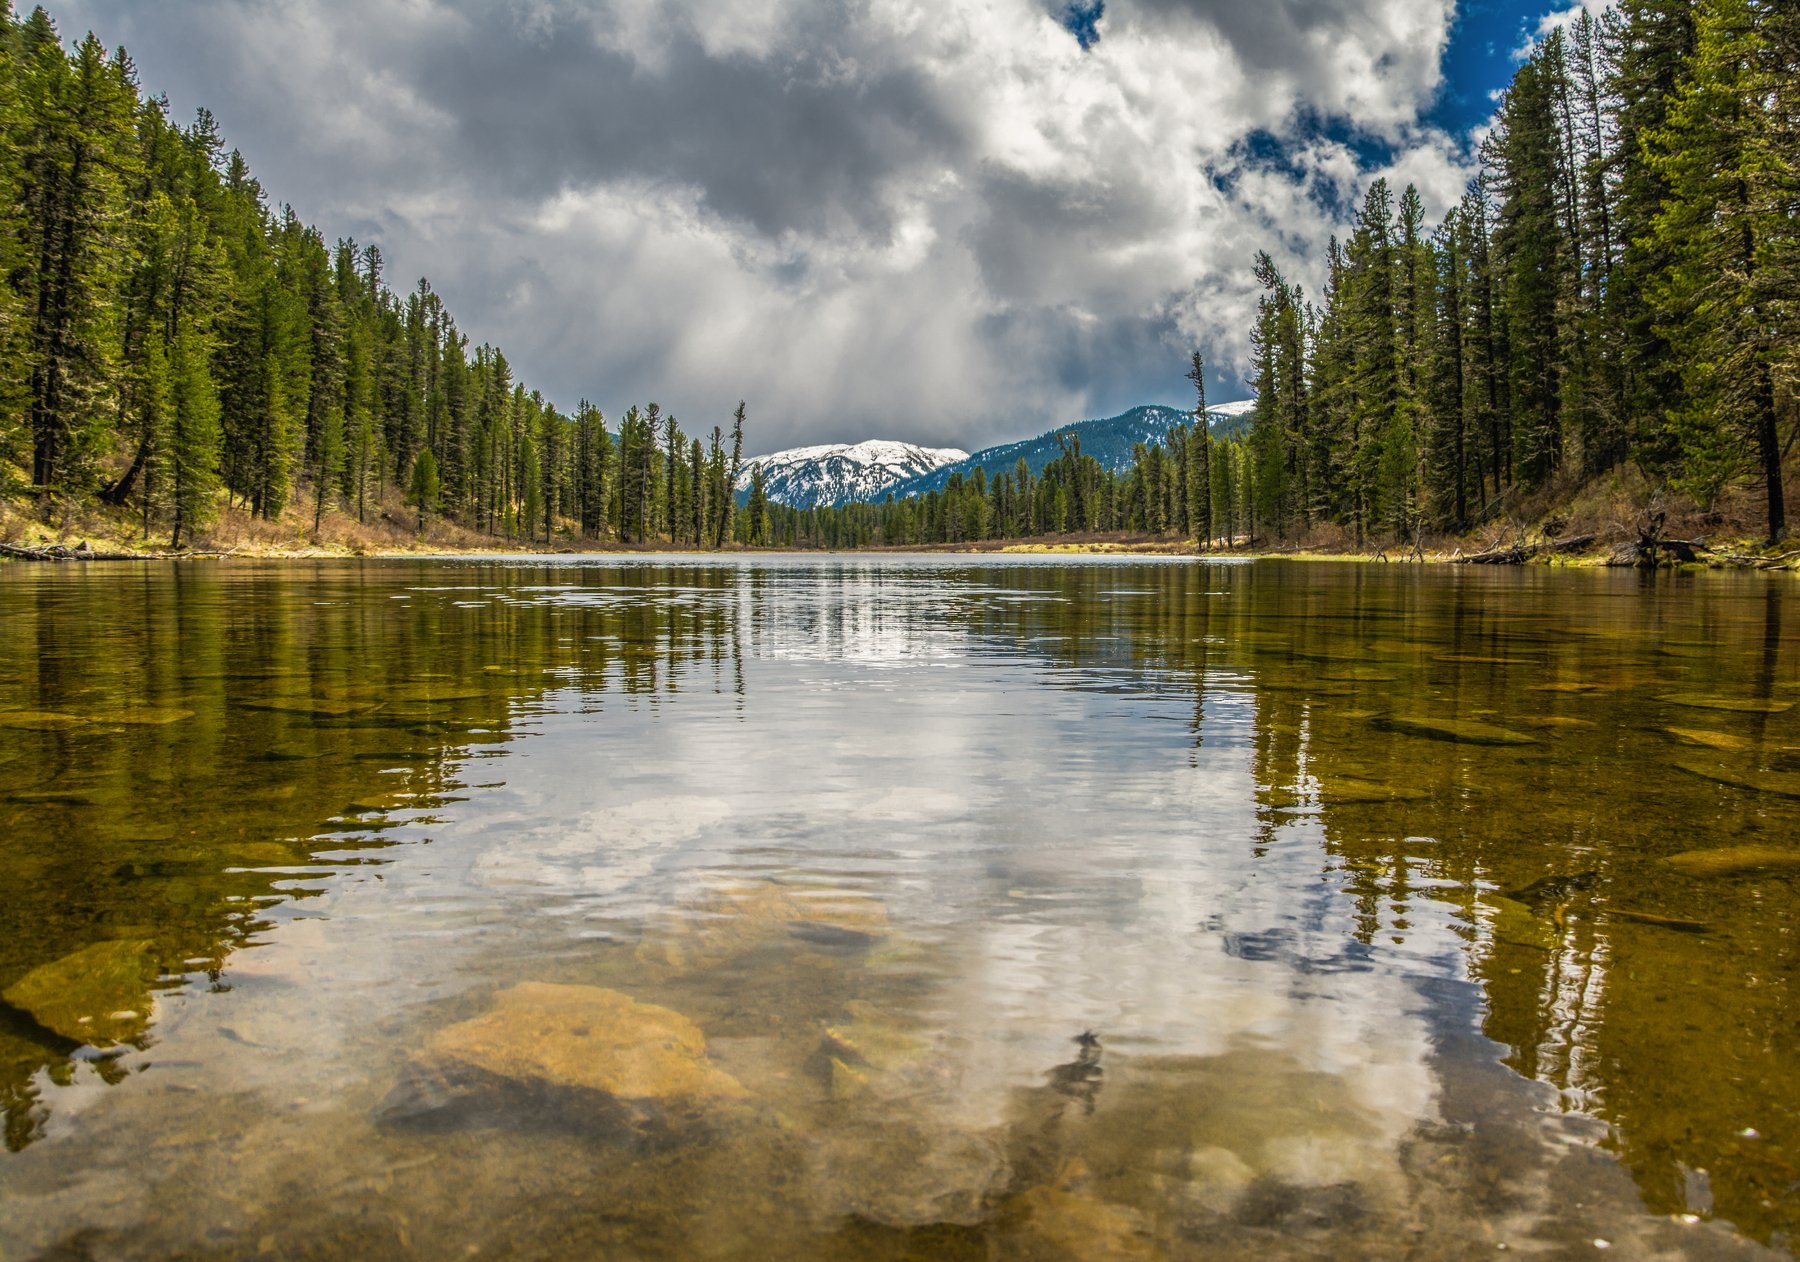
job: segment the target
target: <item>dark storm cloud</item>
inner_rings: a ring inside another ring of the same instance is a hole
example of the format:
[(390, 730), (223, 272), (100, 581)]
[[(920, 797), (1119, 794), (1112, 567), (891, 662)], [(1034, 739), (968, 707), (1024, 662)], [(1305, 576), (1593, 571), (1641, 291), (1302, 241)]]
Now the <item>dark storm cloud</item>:
[[(1414, 127), (1433, 90), (1449, 0), (1118, 0), (1070, 5), (1033, 0), (313, 0), (75, 0), (56, 9), (66, 35), (88, 28), (132, 49), (148, 91), (168, 90), (181, 114), (206, 103), (269, 189), (330, 235), (352, 233), (383, 245), (395, 284), (428, 273), (472, 339), (502, 344), (521, 376), (566, 406), (587, 395), (611, 412), (654, 396), (698, 428), (749, 397), (759, 447), (877, 435), (970, 446), (1142, 401), (1180, 401), (1186, 351), (1200, 342), (1216, 364), (1242, 366), (1254, 296), (1243, 270), (1254, 248), (1297, 249), (1330, 231), (1338, 199), (1368, 172), (1368, 154), (1323, 135), (1308, 120), (1348, 117), (1392, 140), (1395, 164), (1448, 188), (1461, 179), (1457, 153)], [(1249, 138), (1287, 148), (1280, 163), (1249, 160)]]
[(885, 239), (893, 223), (885, 197), (894, 174), (965, 151), (966, 141), (914, 65), (887, 66), (854, 80), (833, 73), (833, 67), (856, 51), (833, 42), (831, 28), (806, 30), (774, 59), (710, 54), (692, 30), (672, 25), (653, 65), (597, 43), (592, 22), (564, 18), (549, 31), (526, 28), (507, 9), (473, 2), (461, 8), (466, 25), (411, 52), (412, 78), (423, 100), (453, 122), (454, 142), (482, 187), (519, 198), (545, 197), (565, 187), (627, 176), (700, 188), (708, 208), (769, 238), (787, 233), (850, 230)]

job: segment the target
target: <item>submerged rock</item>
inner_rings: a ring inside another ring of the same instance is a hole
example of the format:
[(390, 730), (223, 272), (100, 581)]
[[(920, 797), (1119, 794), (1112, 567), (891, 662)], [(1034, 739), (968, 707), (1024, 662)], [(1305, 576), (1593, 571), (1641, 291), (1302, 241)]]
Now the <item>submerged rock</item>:
[(1683, 874), (1699, 877), (1721, 877), (1755, 871), (1800, 870), (1800, 848), (1780, 847), (1765, 845), (1746, 845), (1683, 852), (1669, 857), (1663, 861)]
[(922, 1035), (903, 1020), (864, 1002), (851, 1002), (843, 1021), (824, 1027), (811, 1067), (828, 1096), (810, 1129), (807, 1197), (815, 1218), (856, 1217), (899, 1229), (943, 1223), (970, 1227), (984, 1221), (1009, 1183), (1010, 1169), (998, 1131), (973, 1125), (966, 1099), (958, 1095), (959, 1067), (941, 1042)]
[(92, 721), (97, 723), (139, 726), (163, 726), (193, 718), (194, 710), (168, 706), (136, 705), (93, 714)]
[(1291, 811), (1303, 810), (1315, 804), (1328, 806), (1369, 805), (1421, 800), (1430, 796), (1426, 790), (1412, 786), (1393, 784), (1349, 776), (1322, 777), (1315, 791), (1305, 792), (1290, 788), (1271, 788), (1264, 793), (1264, 801), (1272, 810)]
[(924, 1040), (911, 1033), (900, 1023), (867, 1003), (853, 1001), (847, 1005), (850, 1020), (826, 1027), (820, 1046), (820, 1054), (833, 1062), (886, 1074), (898, 1074), (921, 1066), (929, 1048)]
[(808, 1192), (814, 1214), (825, 1221), (851, 1216), (897, 1229), (939, 1224), (973, 1226), (985, 1221), (1009, 1180), (1009, 1167), (996, 1137), (936, 1123), (930, 1117), (897, 1115), (845, 1120), (828, 1127), (810, 1147)]
[(1767, 699), (1719, 697), (1696, 693), (1678, 693), (1659, 696), (1658, 701), (1683, 707), (1747, 713), (1780, 714), (1793, 708), (1794, 702)]
[(1735, 770), (1675, 760), (1671, 765), (1693, 776), (1731, 787), (1777, 796), (1800, 799), (1800, 774), (1789, 772), (1770, 772), (1754, 770)]
[(1019, 1255), (1049, 1262), (1151, 1262), (1164, 1256), (1140, 1225), (1138, 1216), (1126, 1209), (1081, 1192), (1041, 1186), (1017, 1196), (1006, 1206), (1011, 1235)]
[(1324, 778), (1321, 782), (1321, 796), (1327, 803), (1364, 804), (1394, 801), (1418, 801), (1430, 796), (1426, 790), (1413, 786), (1388, 783), (1348, 776)]
[(505, 1115), (535, 1106), (576, 1107), (583, 1120), (640, 1133), (666, 1132), (748, 1094), (738, 1081), (713, 1065), (706, 1055), (704, 1035), (689, 1019), (670, 1009), (634, 1000), (620, 992), (591, 986), (526, 982), (499, 993), (490, 1012), (439, 1031), (409, 1065), (405, 1079), (383, 1108), (389, 1118), (402, 1119), (458, 1110)]
[(781, 942), (798, 942), (830, 948), (865, 950), (889, 935), (889, 924), (883, 903), (870, 896), (853, 891), (811, 889), (772, 882), (759, 882), (714, 890), (667, 921), (661, 934), (640, 946), (639, 959), (681, 970), (715, 967), (762, 947)]
[(382, 708), (380, 701), (323, 697), (291, 696), (254, 699), (237, 699), (236, 704), (245, 709), (319, 717), (340, 717), (366, 713)]
[(1535, 737), (1476, 720), (1427, 718), (1411, 716), (1388, 716), (1375, 720), (1376, 725), (1386, 730), (1443, 741), (1490, 746), (1521, 746), (1539, 743)]
[(135, 1041), (147, 1032), (152, 1006), (149, 988), (159, 971), (152, 953), (152, 943), (145, 940), (116, 940), (96, 943), (32, 970), (0, 992), (7, 1003), (29, 1014), (40, 1025), (67, 1038), (100, 1047)]
[(1585, 869), (1571, 873), (1556, 873), (1541, 877), (1521, 887), (1505, 891), (1501, 896), (1509, 900), (1532, 905), (1567, 900), (1577, 892), (1593, 888), (1599, 877), (1598, 869)]
[(28, 730), (56, 730), (89, 724), (90, 720), (83, 716), (59, 712), (27, 710), (0, 711), (0, 728)]
[(1502, 895), (1486, 894), (1481, 896), (1479, 902), (1487, 911), (1486, 920), (1494, 940), (1519, 947), (1546, 952), (1555, 951), (1560, 944), (1560, 933), (1552, 920), (1537, 914), (1527, 904)]
[(1745, 751), (1751, 748), (1751, 743), (1746, 738), (1732, 733), (1703, 729), (1695, 729), (1671, 726), (1664, 729), (1667, 734), (1687, 744), (1731, 752)]

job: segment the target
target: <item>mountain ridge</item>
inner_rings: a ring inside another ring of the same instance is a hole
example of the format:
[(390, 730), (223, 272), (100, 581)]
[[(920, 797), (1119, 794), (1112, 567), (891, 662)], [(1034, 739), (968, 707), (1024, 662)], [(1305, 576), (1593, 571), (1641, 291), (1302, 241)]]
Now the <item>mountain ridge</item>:
[[(1052, 428), (1037, 435), (968, 452), (955, 448), (932, 448), (879, 438), (854, 444), (823, 444), (786, 449), (748, 460), (737, 484), (738, 498), (744, 500), (755, 467), (765, 469), (765, 491), (771, 501), (801, 509), (915, 496), (941, 489), (955, 473), (971, 478), (979, 466), (989, 478), (1014, 469), (1022, 457), (1034, 476), (1061, 453), (1060, 435), (1079, 435), (1083, 454), (1093, 456), (1105, 468), (1116, 471), (1130, 467), (1137, 444), (1159, 441), (1171, 427), (1192, 422), (1192, 411), (1146, 403), (1111, 417), (1087, 419)], [(1236, 438), (1246, 431), (1255, 400), (1239, 400), (1208, 408), (1209, 426), (1216, 438)]]
[[(1116, 472), (1130, 467), (1136, 444), (1160, 441), (1169, 428), (1192, 422), (1193, 412), (1164, 405), (1139, 405), (1112, 417), (1089, 419), (1057, 427), (1035, 436), (978, 450), (962, 460), (942, 465), (889, 487), (884, 493), (902, 499), (941, 490), (955, 473), (971, 478), (979, 466), (990, 479), (1000, 473), (1012, 471), (1021, 457), (1034, 477), (1062, 452), (1059, 435), (1079, 435), (1083, 455), (1092, 455), (1103, 467)], [(1216, 437), (1237, 437), (1245, 428), (1255, 400), (1241, 400), (1208, 408), (1209, 428)]]
[(763, 469), (766, 495), (774, 502), (801, 509), (872, 500), (884, 495), (888, 487), (930, 471), (939, 466), (968, 458), (968, 453), (958, 448), (933, 448), (886, 439), (872, 439), (853, 444), (821, 444), (788, 449), (748, 459), (735, 486), (741, 500), (749, 490), (754, 470)]

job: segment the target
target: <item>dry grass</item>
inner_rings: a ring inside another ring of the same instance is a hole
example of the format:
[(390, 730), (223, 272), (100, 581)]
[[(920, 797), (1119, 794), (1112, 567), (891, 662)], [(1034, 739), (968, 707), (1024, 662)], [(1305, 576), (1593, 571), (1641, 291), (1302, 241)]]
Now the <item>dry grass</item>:
[[(238, 507), (223, 507), (212, 523), (183, 541), (184, 550), (254, 556), (373, 555), (426, 552), (545, 551), (595, 546), (566, 533), (558, 534), (552, 547), (489, 536), (437, 517), (429, 520), (422, 535), (413, 512), (392, 496), (387, 503), (369, 505), (366, 522), (346, 513), (326, 513), (315, 531), (311, 506), (291, 506), (273, 521), (259, 518)], [(169, 538), (166, 526), (157, 524), (146, 539), (140, 519), (133, 512), (96, 504), (59, 506), (47, 521), (18, 502), (0, 502), (0, 542), (21, 546), (57, 544), (73, 547), (85, 542), (100, 551), (166, 552)]]
[[(1581, 556), (1559, 554), (1560, 561), (1599, 561), (1638, 539), (1655, 512), (1664, 514), (1663, 537), (1705, 540), (1718, 552), (1763, 555), (1765, 497), (1759, 484), (1729, 486), (1710, 510), (1659, 488), (1635, 466), (1627, 466), (1582, 484), (1559, 480), (1528, 496), (1510, 496), (1495, 507), (1494, 518), (1463, 536), (1426, 536), (1421, 544), (1437, 560), (1507, 544), (1594, 535), (1594, 542)], [(225, 507), (211, 525), (183, 543), (193, 551), (252, 556), (384, 555), (435, 552), (663, 551), (658, 545), (603, 544), (579, 538), (564, 524), (550, 544), (492, 537), (439, 518), (430, 519), (422, 536), (414, 512), (392, 493), (383, 503), (369, 505), (365, 522), (342, 512), (327, 513), (315, 531), (310, 505), (293, 505), (274, 522), (256, 518), (240, 508)], [(136, 513), (99, 504), (57, 505), (47, 522), (28, 501), (0, 499), (0, 543), (18, 546), (90, 544), (95, 550), (163, 553), (168, 541), (166, 527), (157, 525), (147, 539)], [(1189, 554), (1199, 551), (1191, 538), (1131, 532), (1083, 532), (1016, 539), (967, 541), (888, 550), (982, 553), (1003, 551)], [(1355, 559), (1379, 554), (1398, 561), (1407, 551), (1407, 542), (1369, 540), (1359, 549), (1348, 527), (1320, 522), (1294, 538), (1237, 540), (1212, 552), (1243, 555), (1293, 555)]]

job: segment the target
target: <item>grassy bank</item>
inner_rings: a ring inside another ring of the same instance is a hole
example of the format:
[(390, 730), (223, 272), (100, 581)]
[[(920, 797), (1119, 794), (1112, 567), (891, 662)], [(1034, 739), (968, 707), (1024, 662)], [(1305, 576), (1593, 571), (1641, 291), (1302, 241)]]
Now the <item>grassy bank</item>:
[[(1638, 565), (1648, 551), (1658, 563), (1717, 568), (1798, 569), (1800, 553), (1786, 543), (1771, 545), (1757, 536), (1757, 505), (1751, 495), (1725, 496), (1708, 508), (1664, 497), (1627, 471), (1558, 497), (1553, 491), (1534, 501), (1511, 504), (1486, 525), (1461, 536), (1425, 536), (1410, 542), (1359, 542), (1341, 525), (1317, 526), (1294, 538), (1243, 538), (1201, 550), (1191, 537), (1137, 532), (1093, 532), (876, 547), (867, 551), (1031, 555), (1188, 555), (1402, 563), (1460, 563), (1477, 556), (1498, 562), (1574, 566)], [(87, 552), (149, 557), (179, 556), (301, 558), (464, 554), (673, 553), (693, 550), (657, 542), (633, 543), (585, 538), (565, 522), (549, 538), (485, 534), (433, 515), (423, 522), (396, 495), (356, 516), (332, 511), (315, 523), (312, 513), (297, 507), (270, 521), (228, 505), (180, 550), (171, 552), (161, 531), (148, 536), (132, 511), (93, 503), (62, 508), (47, 520), (21, 501), (0, 501), (0, 545), (28, 549), (56, 547)]]

